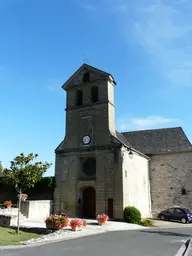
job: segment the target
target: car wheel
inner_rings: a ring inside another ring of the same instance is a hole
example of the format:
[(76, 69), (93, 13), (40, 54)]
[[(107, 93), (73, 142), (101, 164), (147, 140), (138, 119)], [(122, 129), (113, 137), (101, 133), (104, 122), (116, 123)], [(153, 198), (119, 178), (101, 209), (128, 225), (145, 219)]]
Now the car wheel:
[(159, 219), (160, 217), (160, 220), (165, 220), (165, 219), (164, 215), (160, 215)]
[(187, 222), (186, 218), (181, 218), (181, 222), (184, 224), (188, 223)]

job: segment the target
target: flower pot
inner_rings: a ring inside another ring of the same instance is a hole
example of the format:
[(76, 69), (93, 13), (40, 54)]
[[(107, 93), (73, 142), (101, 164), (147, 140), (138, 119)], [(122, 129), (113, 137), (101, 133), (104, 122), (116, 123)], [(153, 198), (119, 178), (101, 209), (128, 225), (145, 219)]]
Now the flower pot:
[(79, 226), (78, 229), (80, 232), (83, 228), (83, 226)]
[(98, 224), (101, 225), (106, 224), (106, 221), (102, 221), (98, 220)]
[(7, 205), (7, 209), (10, 209), (11, 208), (10, 204), (8, 207)]
[(73, 227), (72, 226), (72, 231), (76, 232), (77, 230), (77, 226)]
[(60, 228), (61, 227), (57, 227), (54, 223), (46, 223), (46, 228), (48, 229), (55, 230), (59, 230)]
[(97, 217), (98, 224), (101, 225), (106, 224), (109, 218), (108, 215), (104, 214), (98, 214)]

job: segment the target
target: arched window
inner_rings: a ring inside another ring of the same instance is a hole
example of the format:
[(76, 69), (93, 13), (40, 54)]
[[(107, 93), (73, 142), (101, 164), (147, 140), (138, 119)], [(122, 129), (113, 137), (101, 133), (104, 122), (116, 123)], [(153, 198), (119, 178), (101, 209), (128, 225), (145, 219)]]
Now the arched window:
[(96, 102), (98, 102), (98, 88), (99, 87), (95, 86), (91, 88), (91, 98), (93, 103)]
[(78, 106), (82, 105), (82, 100), (83, 96), (82, 91), (78, 90), (76, 92), (76, 106)]
[(96, 159), (92, 158), (88, 158), (83, 164), (83, 172), (88, 176), (95, 176), (96, 174)]
[(83, 77), (83, 82), (87, 82), (90, 81), (90, 74), (87, 72), (86, 72)]

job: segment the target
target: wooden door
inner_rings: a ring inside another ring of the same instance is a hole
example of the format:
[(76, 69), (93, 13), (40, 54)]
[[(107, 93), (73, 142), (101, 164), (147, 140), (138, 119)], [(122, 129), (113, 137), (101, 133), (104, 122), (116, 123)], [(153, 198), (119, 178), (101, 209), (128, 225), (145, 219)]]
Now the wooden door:
[(110, 198), (108, 200), (108, 215), (111, 220), (113, 217), (113, 200), (114, 199)]
[(88, 187), (83, 190), (83, 218), (89, 218), (91, 219), (96, 217), (96, 196), (95, 189), (92, 187)]

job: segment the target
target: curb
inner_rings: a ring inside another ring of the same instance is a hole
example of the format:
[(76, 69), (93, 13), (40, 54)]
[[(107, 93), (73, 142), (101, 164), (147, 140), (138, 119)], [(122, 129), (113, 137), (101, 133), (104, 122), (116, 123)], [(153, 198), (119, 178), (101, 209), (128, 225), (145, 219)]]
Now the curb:
[(189, 254), (190, 249), (191, 245), (191, 239), (189, 239), (185, 241), (178, 250), (176, 254), (174, 255), (177, 256), (188, 256)]

